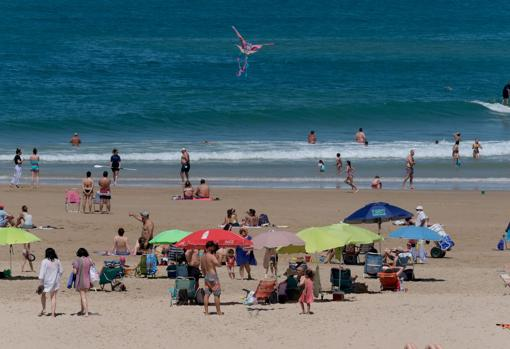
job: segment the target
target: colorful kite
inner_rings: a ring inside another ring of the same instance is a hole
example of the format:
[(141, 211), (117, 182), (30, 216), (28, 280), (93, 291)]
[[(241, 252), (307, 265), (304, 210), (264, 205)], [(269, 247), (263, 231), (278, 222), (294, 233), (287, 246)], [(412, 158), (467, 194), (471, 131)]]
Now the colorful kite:
[(244, 57), (238, 57), (237, 62), (238, 60), (238, 66), (239, 68), (237, 74), (238, 77), (242, 76), (244, 73), (247, 77), (248, 61), (248, 56), (249, 56), (257, 52), (264, 46), (268, 46), (273, 45), (273, 43), (259, 44), (254, 44), (247, 42), (233, 25), (232, 28), (239, 39), (240, 43), (239, 45), (236, 45), (239, 49), (241, 53)]

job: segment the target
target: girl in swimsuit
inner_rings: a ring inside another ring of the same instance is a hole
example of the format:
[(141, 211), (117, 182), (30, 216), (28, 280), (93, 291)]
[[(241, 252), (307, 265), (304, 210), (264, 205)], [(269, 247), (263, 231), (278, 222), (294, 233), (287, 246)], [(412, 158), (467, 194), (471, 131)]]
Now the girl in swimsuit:
[(33, 151), (32, 155), (30, 157), (31, 170), (32, 178), (32, 187), (37, 187), (39, 184), (39, 159), (38, 152), (36, 148), (34, 148)]
[(452, 152), (452, 157), (454, 161), (456, 166), (459, 167), (460, 167), (461, 163), (460, 162), (459, 142), (460, 141), (456, 141), (453, 147)]
[(356, 186), (353, 181), (353, 177), (354, 169), (351, 164), (350, 160), (347, 160), (347, 166), (346, 170), (347, 174), (347, 177), (345, 181), (346, 184), (350, 185), (353, 192), (358, 192), (359, 190)]
[(480, 144), (478, 139), (475, 139), (473, 146), (472, 144), (473, 154), (473, 158), (475, 159), (479, 159), (480, 155), (479, 156), (480, 150), (481, 148), (482, 150), (482, 146)]

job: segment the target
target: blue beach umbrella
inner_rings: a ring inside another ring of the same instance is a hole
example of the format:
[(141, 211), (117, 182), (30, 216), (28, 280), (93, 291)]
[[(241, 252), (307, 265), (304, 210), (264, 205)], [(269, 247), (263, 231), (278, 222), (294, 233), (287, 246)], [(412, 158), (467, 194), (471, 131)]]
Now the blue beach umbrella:
[(391, 238), (396, 238), (418, 240), (440, 241), (444, 238), (438, 233), (428, 228), (424, 227), (409, 226), (405, 226), (398, 229), (390, 233), (389, 236)]
[(411, 218), (413, 214), (399, 207), (383, 202), (373, 202), (375, 203), (370, 203), (359, 209), (344, 219), (345, 223), (353, 224), (366, 223), (380, 223), (388, 221), (396, 220), (400, 219)]

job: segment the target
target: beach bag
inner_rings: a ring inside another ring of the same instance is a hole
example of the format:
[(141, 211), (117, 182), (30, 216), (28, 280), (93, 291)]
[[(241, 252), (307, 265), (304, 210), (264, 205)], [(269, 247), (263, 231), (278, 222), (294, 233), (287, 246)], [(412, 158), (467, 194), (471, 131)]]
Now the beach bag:
[(497, 249), (501, 251), (505, 249), (505, 242), (502, 238), (501, 241), (500, 239), (497, 245)]
[(90, 282), (93, 283), (99, 281), (99, 275), (95, 266), (96, 265), (91, 265), (90, 270), (89, 268), (89, 272)]
[(257, 300), (255, 296), (255, 291), (250, 291), (245, 298), (243, 302), (243, 304), (247, 306), (251, 306), (257, 304)]
[(205, 292), (203, 288), (199, 288), (196, 293), (196, 299), (195, 297), (196, 304), (201, 305), (203, 305), (204, 304)]
[(68, 279), (67, 284), (67, 288), (70, 289), (72, 288), (75, 282), (75, 280), (76, 276), (74, 272), (71, 272)]
[(187, 305), (189, 304), (189, 300), (188, 293), (187, 289), (180, 289), (178, 290), (177, 301), (177, 305)]
[(259, 215), (259, 219), (258, 224), (260, 226), (266, 226), (270, 225), (270, 222), (268, 217), (267, 214), (263, 214), (263, 213)]

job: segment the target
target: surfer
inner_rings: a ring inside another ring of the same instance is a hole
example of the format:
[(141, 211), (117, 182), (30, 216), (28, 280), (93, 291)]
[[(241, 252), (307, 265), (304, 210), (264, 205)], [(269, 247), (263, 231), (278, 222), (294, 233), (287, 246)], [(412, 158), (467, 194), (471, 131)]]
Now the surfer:
[(414, 150), (410, 150), (408, 157), (407, 155), (406, 164), (406, 175), (404, 178), (403, 185), (403, 189), (405, 189), (407, 180), (409, 180), (410, 188), (410, 189), (414, 189), (413, 185), (414, 173), (414, 167), (415, 163), (414, 156), (415, 153)]
[(475, 159), (479, 159), (480, 155), (480, 149), (482, 149), (481, 143), (480, 145), (478, 138), (477, 140), (476, 138), (472, 146), (473, 152), (473, 158)]
[(508, 102), (510, 91), (510, 80), (504, 87), (502, 93), (503, 100), (502, 104), (506, 106), (508, 106)]

